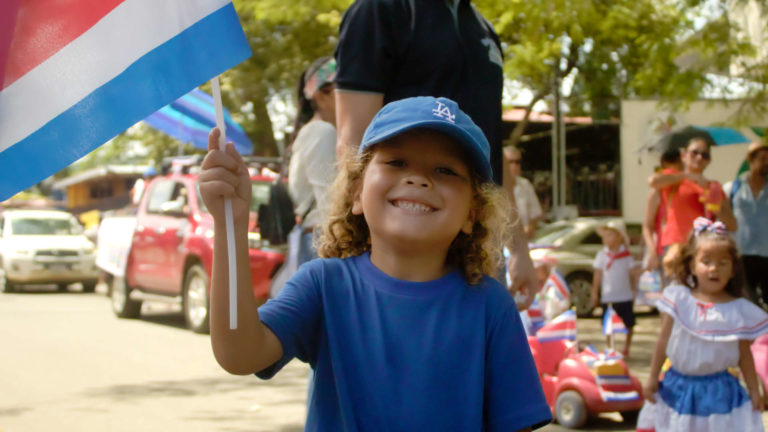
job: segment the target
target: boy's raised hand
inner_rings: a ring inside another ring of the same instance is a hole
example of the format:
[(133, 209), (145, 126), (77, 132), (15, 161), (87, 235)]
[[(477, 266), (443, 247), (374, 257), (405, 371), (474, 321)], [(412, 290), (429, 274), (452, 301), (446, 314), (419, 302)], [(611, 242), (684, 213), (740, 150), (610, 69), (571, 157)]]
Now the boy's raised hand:
[(224, 214), (223, 198), (228, 198), (232, 200), (234, 222), (248, 220), (251, 195), (251, 185), (249, 171), (242, 158), (231, 143), (227, 143), (224, 151), (219, 150), (218, 143), (220, 132), (217, 127), (210, 131), (208, 142), (208, 152), (202, 164), (202, 170), (198, 178), (201, 195), (209, 211), (216, 220), (223, 220)]

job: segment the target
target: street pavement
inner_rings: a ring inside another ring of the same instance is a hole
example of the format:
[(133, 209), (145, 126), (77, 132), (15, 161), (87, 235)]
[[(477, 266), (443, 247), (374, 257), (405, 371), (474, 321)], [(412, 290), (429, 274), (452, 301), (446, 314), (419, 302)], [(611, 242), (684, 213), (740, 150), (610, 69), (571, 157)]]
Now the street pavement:
[[(0, 432), (74, 431), (83, 432), (161, 431), (300, 432), (304, 424), (308, 367), (297, 361), (290, 363), (272, 380), (262, 381), (257, 378), (230, 376), (215, 363), (207, 336), (194, 334), (186, 329), (177, 307), (163, 304), (145, 304), (140, 320), (116, 319), (112, 313), (102, 285), (95, 294), (83, 294), (73, 287), (69, 293), (55, 293), (55, 287), (37, 287), (21, 293), (0, 295)], [(648, 375), (648, 369), (658, 330), (659, 316), (646, 313), (640, 314), (629, 361), (630, 371), (644, 381)], [(579, 339), (602, 349), (605, 345), (598, 318), (578, 320)], [(592, 419), (583, 430), (606, 431), (632, 431), (635, 425), (624, 424), (617, 413)], [(557, 425), (550, 425), (540, 430), (549, 432), (567, 430)], [(623, 345), (623, 335), (618, 335), (618, 348)]]
[(252, 376), (242, 377), (229, 375), (218, 366), (213, 357), (208, 336), (195, 334), (185, 329), (178, 308), (163, 304), (145, 305), (142, 320), (116, 319), (101, 286), (96, 294), (83, 294), (72, 288), (70, 293), (58, 294), (52, 286), (33, 288), (22, 293), (0, 294), (0, 432), (105, 432), (176, 432), (209, 432), (214, 431), (299, 432), (303, 430), (308, 367), (298, 362), (290, 363), (278, 377), (266, 382)]

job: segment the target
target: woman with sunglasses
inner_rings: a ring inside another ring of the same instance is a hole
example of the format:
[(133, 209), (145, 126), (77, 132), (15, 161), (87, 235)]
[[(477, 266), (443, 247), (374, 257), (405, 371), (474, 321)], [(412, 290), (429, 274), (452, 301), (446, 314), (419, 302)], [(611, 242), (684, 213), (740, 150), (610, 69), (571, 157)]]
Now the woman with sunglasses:
[(710, 143), (702, 138), (693, 138), (681, 152), (683, 171), (676, 173), (656, 173), (649, 180), (650, 186), (659, 190), (667, 205), (666, 214), (666, 222), (662, 231), (661, 240), (661, 246), (666, 250), (671, 244), (684, 244), (693, 227), (693, 221), (698, 217), (706, 217), (712, 220), (719, 220), (725, 224), (728, 231), (735, 232), (738, 226), (729, 202), (725, 197), (720, 183), (705, 178), (703, 173), (711, 161)]

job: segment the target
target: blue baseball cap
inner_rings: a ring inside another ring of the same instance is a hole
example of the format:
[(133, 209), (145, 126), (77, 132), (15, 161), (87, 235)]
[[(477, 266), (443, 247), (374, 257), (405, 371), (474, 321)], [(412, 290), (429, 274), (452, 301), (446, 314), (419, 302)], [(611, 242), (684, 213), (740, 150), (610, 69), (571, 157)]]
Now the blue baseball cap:
[(460, 109), (457, 103), (447, 98), (421, 97), (413, 97), (392, 102), (384, 106), (374, 117), (364, 135), (357, 154), (361, 154), (372, 146), (409, 130), (420, 128), (436, 130), (453, 138), (470, 158), (469, 165), (484, 181), (490, 181), (492, 177), (492, 172), (490, 164), (490, 149), (489, 144), (482, 130), (473, 122), (471, 118)]

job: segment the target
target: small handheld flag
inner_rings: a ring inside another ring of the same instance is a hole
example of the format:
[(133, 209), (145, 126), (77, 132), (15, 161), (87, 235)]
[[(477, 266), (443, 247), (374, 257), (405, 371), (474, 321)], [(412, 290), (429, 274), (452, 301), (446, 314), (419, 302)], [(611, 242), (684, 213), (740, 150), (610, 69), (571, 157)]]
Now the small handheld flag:
[(570, 290), (566, 281), (562, 274), (555, 269), (554, 268), (545, 283), (545, 288), (551, 292), (554, 297), (561, 301), (570, 301)]
[(545, 319), (539, 303), (538, 299), (534, 299), (534, 300), (526, 311), (530, 320), (532, 329), (534, 333), (538, 331), (545, 323)]
[(549, 342), (559, 340), (575, 340), (577, 335), (576, 322), (576, 312), (573, 310), (567, 310), (539, 329), (536, 334), (539, 342)]
[(611, 335), (617, 333), (627, 333), (627, 329), (623, 321), (619, 315), (614, 310), (610, 304), (608, 310), (605, 314), (602, 325), (602, 330), (604, 335)]

